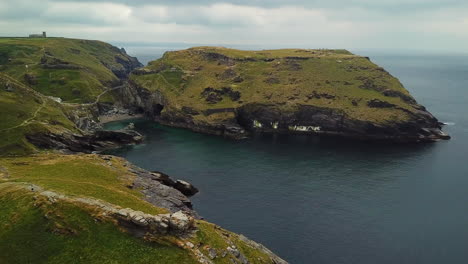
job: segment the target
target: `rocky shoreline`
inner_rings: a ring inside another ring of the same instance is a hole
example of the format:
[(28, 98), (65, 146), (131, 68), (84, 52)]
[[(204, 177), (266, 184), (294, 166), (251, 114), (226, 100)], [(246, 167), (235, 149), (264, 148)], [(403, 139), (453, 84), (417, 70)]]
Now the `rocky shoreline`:
[(112, 122), (119, 121), (124, 121), (126, 120), (143, 118), (146, 117), (142, 114), (114, 114), (112, 115), (100, 115), (99, 118), (99, 122), (101, 125)]
[[(221, 109), (213, 109), (207, 112), (201, 113), (193, 111), (188, 111), (186, 106), (179, 109), (172, 107), (167, 102), (163, 95), (158, 93), (152, 93), (130, 81), (121, 91), (122, 104), (132, 111), (139, 111), (146, 117), (164, 125), (192, 130), (201, 133), (227, 137), (233, 139), (243, 139), (257, 133), (296, 134), (306, 134), (320, 136), (331, 136), (340, 137), (363, 141), (377, 141), (403, 143), (433, 142), (450, 139), (450, 136), (441, 130), (443, 124), (441, 123), (421, 105), (415, 105), (417, 114), (407, 111), (410, 116), (410, 120), (403, 122), (389, 123), (385, 125), (377, 125), (371, 122), (352, 119), (339, 110), (305, 105), (298, 105), (296, 111), (282, 111), (277, 105), (253, 104), (245, 105), (239, 108)], [(196, 121), (194, 117), (200, 115), (209, 116), (220, 112), (232, 114), (232, 118), (218, 122), (211, 123)], [(377, 108), (386, 106), (374, 106)]]

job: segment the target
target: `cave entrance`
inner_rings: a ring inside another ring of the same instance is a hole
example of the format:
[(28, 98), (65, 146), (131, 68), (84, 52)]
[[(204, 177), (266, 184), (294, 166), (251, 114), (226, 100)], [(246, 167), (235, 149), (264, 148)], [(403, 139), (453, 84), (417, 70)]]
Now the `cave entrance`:
[(160, 116), (163, 109), (164, 109), (164, 105), (158, 104), (156, 104), (153, 109), (153, 115), (156, 116)]

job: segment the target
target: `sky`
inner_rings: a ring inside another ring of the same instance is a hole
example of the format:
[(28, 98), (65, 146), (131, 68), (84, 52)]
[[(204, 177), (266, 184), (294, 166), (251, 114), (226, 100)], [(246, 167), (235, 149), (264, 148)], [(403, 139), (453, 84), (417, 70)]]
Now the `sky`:
[(462, 0), (275, 0), (200, 0), (196, 1), (182, 0), (53, 0), (0, 0), (0, 36), (26, 36), (31, 33), (47, 32), (49, 36), (95, 39), (112, 42), (127, 43), (193, 43), (211, 45), (249, 45), (269, 47), (334, 48), (359, 49), (394, 49), (448, 51), (468, 52), (468, 0)]

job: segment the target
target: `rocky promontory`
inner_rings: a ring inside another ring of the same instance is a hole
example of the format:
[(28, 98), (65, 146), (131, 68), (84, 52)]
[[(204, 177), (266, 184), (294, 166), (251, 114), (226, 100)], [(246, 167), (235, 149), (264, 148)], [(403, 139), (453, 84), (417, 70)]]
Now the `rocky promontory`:
[(411, 96), (398, 80), (385, 70), (371, 62), (369, 58), (355, 55), (345, 50), (308, 50), (302, 49), (245, 51), (215, 47), (198, 47), (185, 50), (167, 52), (162, 58), (132, 72), (127, 86), (119, 91), (124, 105), (137, 111), (143, 112), (152, 118), (166, 125), (187, 128), (198, 132), (242, 138), (257, 132), (280, 133), (294, 133), (343, 136), (368, 140), (380, 140), (404, 142), (426, 142), (450, 138), (441, 129), (441, 123)]

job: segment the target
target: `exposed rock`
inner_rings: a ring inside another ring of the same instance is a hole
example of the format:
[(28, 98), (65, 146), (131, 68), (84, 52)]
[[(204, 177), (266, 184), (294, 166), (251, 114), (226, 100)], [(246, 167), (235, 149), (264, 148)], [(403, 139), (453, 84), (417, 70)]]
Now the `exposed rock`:
[(24, 78), (27, 84), (32, 85), (36, 85), (38, 82), (37, 77), (35, 75), (26, 73), (24, 76)]
[(218, 64), (232, 66), (235, 64), (235, 61), (231, 58), (222, 54), (214, 52), (202, 52), (203, 56), (208, 60), (213, 60), (218, 62)]
[(5, 87), (5, 91), (10, 92), (14, 92), (14, 88), (12, 84), (10, 82), (6, 82), (4, 86)]
[(264, 82), (268, 84), (279, 84), (280, 82), (280, 80), (278, 78), (274, 77), (270, 77), (264, 80)]
[(198, 111), (190, 107), (184, 106), (183, 108), (182, 106), (182, 111), (187, 114), (192, 115), (196, 115), (201, 114)]
[(174, 185), (173, 187), (181, 192), (185, 195), (188, 196), (192, 196), (199, 192), (199, 190), (191, 184), (185, 181), (181, 180), (177, 180)]
[(244, 81), (244, 79), (240, 76), (235, 76), (237, 77), (233, 78), (233, 82), (236, 83), (240, 83)]
[(154, 180), (158, 181), (165, 185), (172, 187), (175, 185), (175, 181), (171, 179), (168, 175), (161, 172), (154, 171), (150, 173), (151, 175), (151, 179)]
[(394, 97), (398, 97), (407, 102), (412, 103), (416, 103), (416, 100), (410, 96), (398, 91), (392, 90), (386, 89), (388, 90), (383, 91), (383, 93), (385, 96)]
[(115, 61), (121, 66), (119, 67), (111, 66), (107, 65), (106, 67), (110, 69), (117, 77), (121, 79), (125, 79), (127, 78), (129, 73), (135, 69), (144, 66), (134, 57), (128, 56), (125, 52), (121, 52), (123, 53), (115, 56)]
[(49, 53), (50, 55), (45, 54), (41, 59), (40, 64), (41, 62), (41, 66), (45, 69), (71, 69), (73, 70), (82, 69), (82, 67), (60, 59), (53, 56)]
[(187, 197), (178, 190), (172, 187), (175, 183), (170, 177), (165, 174), (157, 172), (149, 172), (135, 166), (131, 165), (130, 170), (137, 175), (133, 183), (134, 188), (140, 190), (144, 195), (145, 200), (159, 207), (166, 208), (172, 212), (183, 211), (196, 217), (198, 217), (195, 211), (192, 210), (192, 203)]
[(314, 99), (312, 98), (319, 99), (323, 98), (328, 99), (334, 99), (335, 97), (335, 96), (327, 94), (328, 93), (319, 93), (315, 91), (314, 90), (311, 94), (307, 95), (308, 100), (309, 99)]
[(123, 129), (126, 130), (134, 130), (135, 128), (135, 124), (134, 123), (130, 123)]
[(231, 79), (237, 76), (237, 73), (232, 69), (230, 68), (228, 69), (218, 76), (219, 79), (224, 80)]
[(175, 231), (175, 233), (185, 233), (190, 230), (194, 228), (194, 218), (186, 213), (182, 211), (178, 211), (178, 212), (171, 214), (169, 218), (169, 226), (171, 230)]
[(208, 250), (208, 254), (211, 259), (215, 259), (217, 256), (218, 255), (216, 249), (212, 248), (209, 248)]
[(96, 208), (101, 211), (102, 215), (110, 216), (118, 220), (119, 224), (135, 236), (142, 237), (149, 233), (152, 234), (166, 234), (178, 236), (185, 236), (191, 234), (196, 229), (194, 219), (193, 217), (185, 212), (179, 211), (172, 214), (167, 214), (153, 215), (127, 208), (122, 208), (118, 206), (105, 202), (91, 198), (80, 198), (68, 197), (62, 194), (47, 190), (35, 185), (28, 185), (24, 187), (28, 189), (28, 190), (36, 193), (41, 196), (45, 197), (50, 203), (55, 203), (60, 200), (73, 203), (82, 203)]
[(132, 74), (139, 75), (147, 75), (151, 74), (158, 73), (158, 71), (154, 71), (147, 68), (139, 68), (141, 69), (137, 69), (133, 71), (132, 70)]
[(382, 101), (378, 99), (373, 99), (369, 101), (368, 100), (367, 104), (369, 107), (376, 108), (386, 108), (395, 107), (396, 105), (390, 103), (385, 101)]
[(248, 264), (250, 263), (246, 257), (234, 246), (229, 246), (231, 247), (227, 247), (227, 251), (233, 255), (238, 261), (237, 263), (237, 261), (234, 263)]
[(201, 94), (201, 96), (205, 98), (208, 103), (213, 103), (211, 104), (217, 103), (223, 100), (222, 96), (228, 96), (232, 101), (236, 101), (240, 99), (241, 95), (240, 92), (236, 91), (229, 87), (224, 87), (220, 89), (216, 89), (209, 87), (204, 89), (204, 90)]
[(27, 138), (31, 143), (40, 148), (47, 149), (68, 150), (74, 152), (79, 152), (90, 153), (94, 151), (100, 151), (106, 149), (116, 148), (123, 145), (140, 143), (143, 139), (142, 135), (135, 131), (131, 130), (108, 131), (100, 130), (93, 133), (76, 134), (66, 131), (59, 134), (50, 132), (42, 132), (44, 131), (26, 135)]

